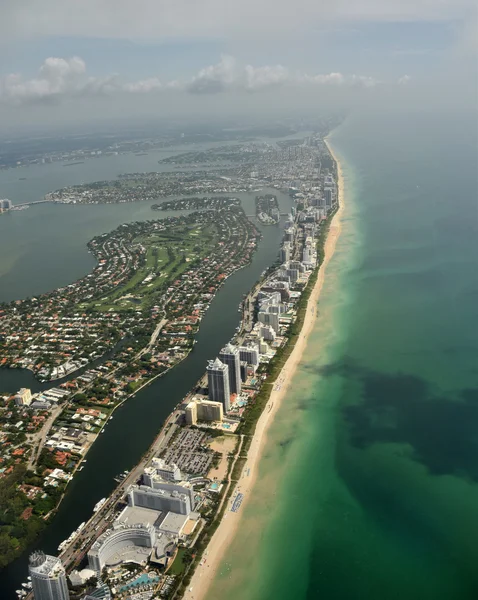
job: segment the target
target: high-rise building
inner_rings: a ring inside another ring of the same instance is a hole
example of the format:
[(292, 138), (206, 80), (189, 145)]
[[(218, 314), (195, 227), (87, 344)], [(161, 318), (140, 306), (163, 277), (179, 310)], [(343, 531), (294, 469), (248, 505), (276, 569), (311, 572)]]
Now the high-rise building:
[(238, 347), (229, 343), (219, 352), (219, 359), (228, 366), (230, 392), (233, 393), (240, 394), (241, 390), (240, 363), (240, 355)]
[(13, 205), (12, 206), (12, 202), (8, 199), (0, 199), (0, 209), (7, 210), (11, 209)]
[(260, 311), (258, 314), (258, 321), (263, 324), (271, 326), (274, 330), (276, 334), (279, 332), (279, 314), (271, 312), (267, 311), (267, 312)]
[(289, 261), (290, 259), (290, 252), (291, 248), (289, 242), (285, 242), (281, 248), (280, 250), (279, 257), (281, 263), (285, 263)]
[(177, 489), (167, 489), (170, 488), (180, 488), (180, 486), (175, 486), (172, 484), (166, 484), (158, 488), (152, 488), (148, 486), (140, 485), (132, 485), (129, 489), (127, 497), (128, 505), (151, 509), (163, 512), (172, 512), (179, 514), (187, 515), (192, 511), (191, 500), (189, 490), (185, 493), (183, 493)]
[(324, 190), (325, 203), (326, 207), (331, 207), (332, 205), (332, 195), (333, 191), (331, 187), (326, 187)]
[[(176, 491), (182, 494), (189, 495), (191, 507), (194, 510), (195, 504), (194, 490), (189, 482), (177, 478), (173, 479), (169, 478), (165, 479), (161, 476), (165, 471), (161, 468), (158, 469), (158, 462), (165, 462), (160, 459), (153, 458), (151, 467), (145, 467), (142, 477), (143, 488), (150, 488), (154, 490), (161, 490)], [(175, 475), (180, 472), (177, 466), (173, 464), (171, 465), (175, 470)]]
[(187, 406), (185, 411), (186, 421), (187, 425), (196, 425), (198, 421), (204, 421), (211, 422), (223, 420), (223, 404), (219, 402), (209, 401), (201, 399), (197, 399), (191, 401)]
[(258, 366), (259, 362), (259, 352), (257, 346), (242, 346), (239, 348), (240, 354), (240, 360), (245, 362), (250, 365)]
[(33, 594), (35, 600), (69, 600), (69, 594), (65, 570), (59, 558), (53, 556), (47, 555), (40, 551), (36, 551), (31, 554), (29, 560), (29, 573), (31, 578)]
[(264, 340), (273, 342), (274, 341), (276, 337), (276, 332), (270, 325), (260, 326), (260, 335)]
[(21, 388), (17, 393), (14, 398), (15, 400), (15, 404), (19, 406), (28, 406), (31, 404), (32, 398), (31, 390), (27, 388)]
[(306, 265), (308, 265), (312, 264), (312, 248), (309, 246), (305, 246), (303, 250), (303, 258), (302, 262)]
[[(151, 462), (151, 466), (146, 468), (143, 477), (143, 481), (145, 476), (156, 476), (165, 481), (180, 481), (183, 479), (179, 467), (174, 463), (169, 464), (165, 460), (160, 458), (154, 457)], [(150, 483), (145, 483), (148, 485), (153, 485)]]
[[(98, 538), (93, 544), (88, 552), (88, 558), (89, 568), (100, 575), (105, 565), (113, 558), (115, 564), (128, 558), (133, 558), (134, 562), (141, 563), (146, 561), (154, 546), (156, 541), (156, 529), (150, 524), (137, 524), (129, 525), (125, 523), (115, 523), (112, 528), (107, 530), (102, 534)], [(125, 551), (129, 549), (129, 557)], [(126, 554), (125, 558), (122, 557)]]
[(228, 412), (230, 408), (230, 399), (229, 368), (217, 358), (213, 361), (209, 361), (207, 368), (209, 398), (214, 401), (223, 403), (224, 411)]
[(185, 420), (187, 425), (189, 426), (196, 425), (198, 421), (197, 407), (197, 403), (194, 401), (190, 401), (186, 407), (185, 412)]

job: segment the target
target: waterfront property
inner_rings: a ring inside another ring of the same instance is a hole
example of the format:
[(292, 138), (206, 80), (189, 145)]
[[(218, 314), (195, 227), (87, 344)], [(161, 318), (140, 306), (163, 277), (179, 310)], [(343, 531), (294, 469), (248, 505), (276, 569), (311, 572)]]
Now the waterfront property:
[[(152, 268), (147, 260), (162, 259), (154, 251), (154, 238), (160, 238), (163, 245), (167, 237), (175, 244), (175, 233), (166, 232), (155, 221), (132, 232), (127, 226), (118, 229), (119, 243), (112, 252), (107, 238), (96, 241), (112, 258), (124, 252), (125, 240), (139, 257), (137, 271), (147, 265), (147, 275), (143, 270), (134, 285), (120, 281), (120, 294), (107, 283), (100, 296), (82, 297), (79, 307), (92, 315), (107, 319), (112, 315), (121, 319), (123, 313), (159, 320), (161, 324), (136, 344), (120, 347), (114, 357), (105, 364), (78, 377), (81, 387), (74, 383), (73, 396), (81, 405), (74, 410), (68, 402), (41, 455), (44, 459), (52, 445), (71, 443), (63, 436), (72, 436), (75, 422), (82, 424), (83, 434), (93, 427), (102, 431), (102, 419), (115, 404), (109, 404), (124, 376), (132, 394), (148, 377), (148, 362), (157, 357), (156, 340), (165, 339), (168, 348), (176, 349), (179, 340), (189, 338), (181, 334), (200, 321), (189, 317), (201, 317), (219, 285), (227, 278), (227, 272), (246, 264), (255, 248), (257, 233), (244, 214), (234, 208), (167, 220), (177, 226), (178, 239), (200, 237), (201, 226), (206, 235), (220, 222), (224, 223), (218, 241), (218, 255), (204, 255), (196, 271), (190, 271), (186, 253), (180, 263), (180, 272), (161, 295), (162, 304), (149, 302), (148, 289), (154, 288), (159, 275), (157, 263)], [(243, 303), (243, 318), (237, 337), (219, 352), (219, 358), (211, 363), (222, 368), (221, 402), (206, 397), (215, 394), (213, 380), (206, 390), (201, 382), (184, 404), (183, 410), (190, 406), (189, 419), (192, 427), (169, 431), (159, 455), (169, 463), (174, 462), (190, 478), (202, 486), (194, 500), (202, 506), (209, 519), (214, 519), (218, 492), (229, 488), (220, 484), (213, 488), (207, 473), (216, 469), (221, 458), (209, 448), (210, 438), (218, 427), (221, 431), (242, 432), (242, 425), (248, 423), (260, 404), (257, 399), (264, 382), (273, 371), (297, 319), (302, 296), (319, 261), (315, 246), (323, 230), (324, 214), (313, 201), (321, 188), (324, 176), (334, 176), (313, 166), (312, 173), (317, 185), (305, 184), (295, 211), (286, 223), (284, 239), (289, 245), (288, 260), (273, 267), (263, 276), (248, 300)], [(142, 482), (130, 488), (127, 498), (133, 511), (124, 515), (134, 520), (146, 516), (140, 511), (153, 509), (160, 512), (189, 513), (193, 505), (177, 490), (155, 490)], [(82, 545), (76, 551), (68, 544), (64, 551), (69, 569), (78, 565), (94, 538), (105, 533), (100, 529), (97, 535), (89, 528), (76, 543)], [(317, 158), (325, 151), (319, 144), (314, 151), (307, 154), (312, 164), (317, 165)], [(163, 520), (171, 531), (181, 532), (184, 528), (172, 518)], [(189, 298), (190, 289), (197, 290), (201, 298)], [(68, 451), (67, 446), (55, 446), (56, 451)], [(107, 503), (105, 508), (111, 516), (113, 506)], [(129, 361), (130, 366), (140, 371), (124, 370)], [(316, 188), (312, 194), (307, 192), (308, 187)], [(136, 304), (122, 306), (122, 302)], [(140, 377), (132, 380), (139, 371)], [(55, 475), (62, 474), (52, 469)]]

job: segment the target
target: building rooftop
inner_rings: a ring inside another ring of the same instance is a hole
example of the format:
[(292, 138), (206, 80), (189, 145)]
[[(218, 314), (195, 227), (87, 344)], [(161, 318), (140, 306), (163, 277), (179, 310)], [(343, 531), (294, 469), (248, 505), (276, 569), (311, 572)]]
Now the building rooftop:
[(146, 524), (157, 528), (163, 519), (166, 513), (152, 509), (135, 506), (133, 507), (127, 506), (116, 519), (117, 522), (129, 525)]
[(161, 523), (159, 528), (164, 531), (173, 535), (180, 536), (183, 529), (185, 525), (189, 519), (188, 515), (183, 515), (171, 512), (169, 511)]

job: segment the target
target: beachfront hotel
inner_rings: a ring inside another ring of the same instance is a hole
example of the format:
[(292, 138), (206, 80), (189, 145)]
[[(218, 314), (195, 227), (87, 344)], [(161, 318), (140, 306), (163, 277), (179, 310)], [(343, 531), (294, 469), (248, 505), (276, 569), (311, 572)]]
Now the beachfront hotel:
[(209, 361), (207, 368), (209, 398), (213, 401), (222, 403), (224, 407), (224, 411), (227, 412), (230, 410), (230, 398), (229, 367), (217, 358), (213, 361)]
[(238, 347), (230, 343), (229, 343), (219, 352), (219, 358), (222, 363), (226, 364), (228, 368), (230, 391), (231, 393), (240, 394), (241, 390), (240, 361), (240, 352)]

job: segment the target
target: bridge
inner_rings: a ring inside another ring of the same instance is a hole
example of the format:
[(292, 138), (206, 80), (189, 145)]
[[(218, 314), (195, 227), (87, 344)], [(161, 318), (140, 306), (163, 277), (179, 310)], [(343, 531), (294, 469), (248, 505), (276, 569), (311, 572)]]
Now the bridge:
[[(255, 214), (246, 214), (246, 217), (249, 218), (255, 218), (258, 216)], [(285, 212), (284, 213), (280, 213), (280, 215), (281, 217), (288, 216), (289, 213)]]
[(22, 207), (51, 202), (51, 200), (46, 200), (45, 199), (36, 201), (21, 203), (12, 205), (11, 210), (13, 210)]

